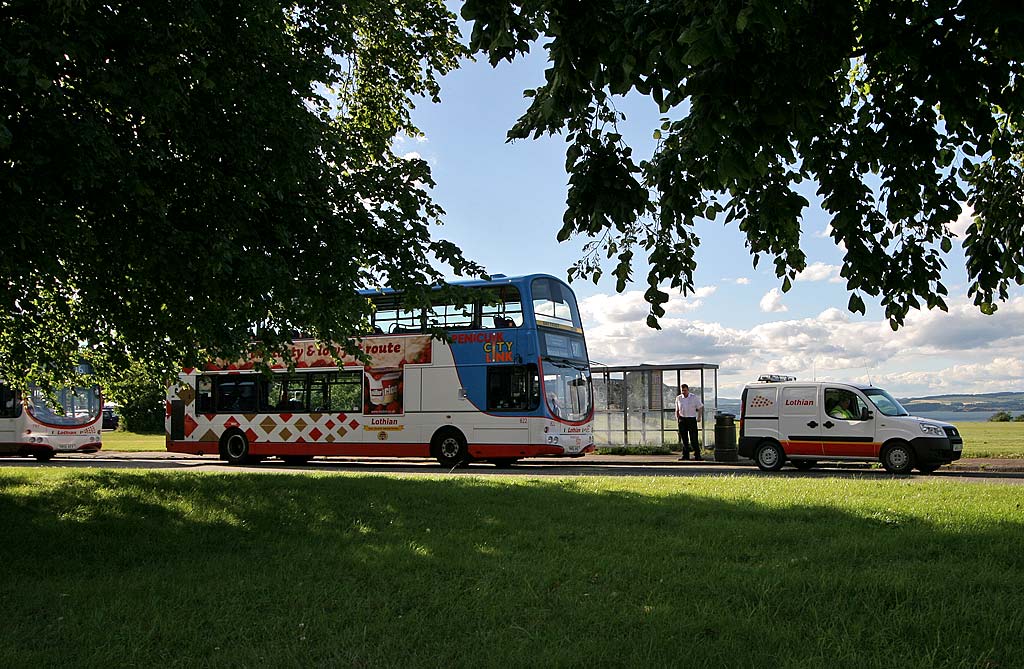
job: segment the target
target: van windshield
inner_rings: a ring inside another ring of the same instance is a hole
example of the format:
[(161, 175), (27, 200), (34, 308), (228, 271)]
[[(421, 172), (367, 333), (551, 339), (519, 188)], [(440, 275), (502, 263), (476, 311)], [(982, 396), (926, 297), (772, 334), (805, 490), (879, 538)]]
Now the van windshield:
[(894, 398), (885, 390), (878, 388), (863, 389), (864, 393), (868, 398), (883, 415), (888, 416), (910, 416), (909, 412)]

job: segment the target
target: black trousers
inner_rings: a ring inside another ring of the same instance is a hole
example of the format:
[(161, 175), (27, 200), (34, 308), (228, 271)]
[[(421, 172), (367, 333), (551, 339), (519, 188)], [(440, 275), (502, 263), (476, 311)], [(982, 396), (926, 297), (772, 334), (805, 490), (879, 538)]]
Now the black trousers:
[(684, 456), (688, 456), (691, 448), (696, 456), (700, 457), (700, 445), (698, 439), (698, 426), (696, 417), (684, 418), (678, 418), (679, 437)]

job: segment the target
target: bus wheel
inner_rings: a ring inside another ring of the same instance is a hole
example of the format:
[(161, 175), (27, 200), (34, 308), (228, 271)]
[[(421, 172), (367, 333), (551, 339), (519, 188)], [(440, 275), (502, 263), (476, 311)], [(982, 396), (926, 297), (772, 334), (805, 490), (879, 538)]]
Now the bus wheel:
[(312, 458), (312, 456), (304, 455), (288, 455), (284, 456), (280, 456), (283, 461), (287, 464), (292, 465), (300, 465), (307, 464)]
[(758, 467), (763, 471), (779, 471), (785, 462), (785, 455), (780, 445), (771, 441), (764, 441), (757, 449), (755, 456), (755, 460)]
[(32, 454), (35, 459), (39, 462), (47, 462), (51, 460), (54, 456), (54, 452), (49, 450), (43, 451), (36, 451)]
[(884, 450), (881, 456), (881, 461), (886, 471), (892, 474), (909, 474), (914, 465), (914, 455), (909, 444), (901, 442), (897, 442)]
[(456, 467), (468, 462), (468, 447), (465, 439), (460, 432), (453, 430), (439, 432), (435, 437), (432, 446), (432, 453), (442, 466), (452, 468)]
[(250, 461), (248, 438), (241, 431), (233, 431), (226, 434), (222, 439), (221, 455), (229, 464), (238, 465), (245, 464)]

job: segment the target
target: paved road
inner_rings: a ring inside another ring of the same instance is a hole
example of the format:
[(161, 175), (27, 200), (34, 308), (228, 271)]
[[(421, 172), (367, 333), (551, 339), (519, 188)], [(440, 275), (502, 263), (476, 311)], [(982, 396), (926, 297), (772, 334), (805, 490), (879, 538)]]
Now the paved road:
[(895, 478), (922, 481), (943, 480), (1024, 485), (1024, 461), (1004, 460), (963, 460), (927, 476), (917, 475), (894, 477), (878, 467), (865, 464), (834, 464), (803, 473), (788, 467), (777, 473), (762, 473), (749, 461), (730, 463), (680, 461), (674, 456), (608, 456), (590, 455), (576, 459), (538, 458), (525, 460), (510, 468), (501, 469), (489, 464), (481, 463), (453, 470), (442, 469), (434, 459), (414, 458), (367, 458), (345, 457), (316, 458), (305, 466), (288, 465), (273, 459), (251, 466), (229, 466), (215, 458), (160, 452), (103, 452), (89, 455), (59, 455), (45, 465), (29, 458), (0, 458), (0, 467), (107, 468), (161, 470), (276, 473), (305, 472), (327, 473), (346, 472), (416, 475), (502, 475), (559, 477), (595, 475), (612, 476), (773, 476), (817, 478), (832, 477), (886, 480)]

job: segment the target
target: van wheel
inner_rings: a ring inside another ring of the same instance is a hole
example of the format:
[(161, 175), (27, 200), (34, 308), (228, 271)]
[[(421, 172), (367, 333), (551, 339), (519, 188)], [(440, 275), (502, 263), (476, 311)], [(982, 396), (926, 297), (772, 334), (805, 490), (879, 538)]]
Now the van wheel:
[(461, 433), (456, 430), (448, 430), (437, 433), (432, 442), (432, 452), (434, 456), (442, 466), (452, 468), (466, 464), (468, 460), (468, 447), (465, 439)]
[(942, 465), (938, 463), (932, 463), (930, 464), (921, 464), (917, 465), (917, 469), (920, 473), (925, 474), (929, 474), (934, 473)]
[(882, 464), (886, 471), (892, 474), (896, 474), (901, 475), (910, 473), (914, 466), (914, 454), (909, 444), (903, 443), (895, 443), (884, 450), (881, 457)]
[(249, 443), (245, 434), (239, 431), (234, 431), (225, 435), (222, 439), (221, 455), (229, 464), (236, 465), (240, 465), (248, 463), (251, 459), (249, 453)]
[(785, 455), (783, 450), (780, 445), (774, 442), (764, 442), (758, 448), (755, 454), (755, 461), (758, 467), (763, 471), (779, 471), (785, 462)]
[(817, 460), (793, 460), (792, 463), (794, 467), (798, 470), (803, 471), (809, 471), (817, 465)]

